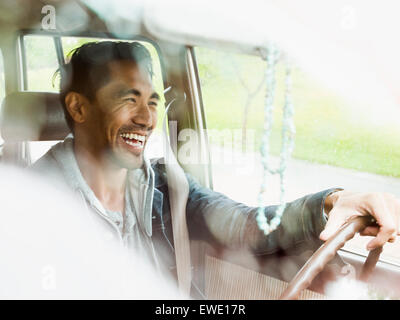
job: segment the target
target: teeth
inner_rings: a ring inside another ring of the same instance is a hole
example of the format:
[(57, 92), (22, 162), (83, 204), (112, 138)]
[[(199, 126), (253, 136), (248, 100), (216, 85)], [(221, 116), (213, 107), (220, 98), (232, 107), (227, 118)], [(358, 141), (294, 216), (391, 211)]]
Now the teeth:
[(139, 143), (135, 143), (130, 141), (125, 141), (125, 143), (127, 143), (129, 145), (140, 148), (144, 148), (143, 147), (142, 143), (138, 142)]
[(146, 137), (144, 136), (132, 133), (124, 133), (120, 134), (120, 136), (127, 139), (131, 139), (131, 140), (133, 139), (143, 142), (145, 141)]

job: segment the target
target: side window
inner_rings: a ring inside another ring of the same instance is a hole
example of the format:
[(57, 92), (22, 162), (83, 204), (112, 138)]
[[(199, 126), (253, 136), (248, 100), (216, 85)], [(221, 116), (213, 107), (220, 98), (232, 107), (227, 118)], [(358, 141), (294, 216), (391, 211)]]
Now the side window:
[[(59, 92), (59, 77), (56, 72), (59, 67), (54, 41), (52, 37), (48, 36), (29, 35), (24, 37), (25, 54), (26, 60), (27, 90), (32, 91)], [(159, 106), (159, 128), (162, 123), (160, 120), (163, 114), (163, 80), (162, 76), (160, 58), (156, 49), (151, 43), (144, 41), (139, 41), (148, 49), (152, 57), (154, 73), (153, 80), (154, 85), (161, 98)], [(73, 37), (61, 37), (61, 43), (65, 61), (68, 61), (71, 51), (87, 42), (101, 41), (110, 40), (110, 39)], [(34, 162), (38, 159), (53, 145), (59, 141), (42, 141), (38, 142), (29, 142), (30, 148), (31, 161)], [(159, 129), (157, 128), (149, 141), (146, 151), (150, 158), (162, 156), (161, 137)]]
[(266, 62), (257, 57), (221, 52), (203, 48), (197, 48), (195, 53), (199, 71), (202, 94), (206, 117), (207, 129), (211, 154), (214, 190), (225, 194), (237, 201), (250, 205), (257, 205), (257, 195), (260, 184), (260, 176), (261, 170), (257, 153), (260, 147), (263, 124), (263, 104), (265, 93), (264, 73)]
[[(57, 58), (55, 46), (53, 38), (48, 36), (29, 35), (24, 37), (24, 47), (26, 67), (26, 77), (25, 81), (26, 85), (25, 89), (28, 91), (53, 92), (59, 92), (59, 87), (57, 81), (53, 81), (56, 72), (59, 66)], [(32, 163), (42, 156), (50, 147), (59, 141), (33, 141), (29, 143), (30, 156)]]
[(32, 91), (59, 92), (58, 84), (54, 81), (54, 86), (53, 81), (54, 75), (59, 66), (57, 58), (55, 46), (53, 38), (48, 36), (24, 36), (24, 47), (26, 60), (27, 90)]
[[(324, 87), (304, 70), (294, 65), (292, 69), (292, 99), (295, 111), (294, 120), (296, 128), (295, 145), (291, 160), (288, 164), (285, 187), (285, 200), (290, 201), (303, 196), (333, 187), (341, 187), (348, 190), (369, 192), (382, 191), (400, 195), (400, 130), (398, 124), (400, 112), (386, 109), (382, 106), (373, 106), (349, 101)], [(263, 130), (264, 107), (266, 94), (265, 72), (267, 63), (258, 57), (232, 53), (226, 53), (204, 48), (196, 48), (196, 58), (198, 66), (210, 146), (214, 189), (227, 195), (237, 201), (253, 206), (258, 206), (257, 198), (261, 185), (263, 169), (261, 164), (260, 149)], [(271, 165), (276, 168), (279, 162), (282, 122), (282, 109), (285, 93), (285, 64), (279, 61), (276, 66), (276, 86), (274, 103), (273, 122), (269, 144)], [(278, 176), (267, 175), (266, 205), (279, 203), (280, 187)], [(381, 258), (400, 264), (400, 242), (392, 244), (387, 243)], [(370, 238), (357, 236), (346, 244), (345, 249), (367, 255), (366, 245)]]

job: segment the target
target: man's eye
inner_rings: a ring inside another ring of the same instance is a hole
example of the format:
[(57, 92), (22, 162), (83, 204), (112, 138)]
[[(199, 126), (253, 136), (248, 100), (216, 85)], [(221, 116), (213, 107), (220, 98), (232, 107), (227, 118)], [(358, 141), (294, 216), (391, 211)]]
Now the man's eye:
[(136, 103), (136, 100), (133, 98), (129, 98), (125, 99), (125, 101)]
[(158, 105), (158, 103), (156, 102), (149, 102), (149, 105), (157, 107)]

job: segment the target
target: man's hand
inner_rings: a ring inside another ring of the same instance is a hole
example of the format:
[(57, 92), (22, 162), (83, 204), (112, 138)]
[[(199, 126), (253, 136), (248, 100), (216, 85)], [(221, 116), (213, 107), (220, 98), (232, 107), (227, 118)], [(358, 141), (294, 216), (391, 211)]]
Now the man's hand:
[(400, 200), (391, 194), (385, 193), (358, 193), (346, 191), (338, 191), (326, 197), (325, 206), (325, 210), (328, 215), (328, 221), (324, 230), (320, 235), (320, 239), (326, 241), (347, 221), (354, 216), (361, 216), (370, 215), (374, 217), (378, 226), (369, 226), (362, 231), (360, 235), (369, 236), (376, 236), (367, 244), (367, 249), (371, 250), (383, 245), (387, 242), (394, 242), (398, 234), (400, 234)]

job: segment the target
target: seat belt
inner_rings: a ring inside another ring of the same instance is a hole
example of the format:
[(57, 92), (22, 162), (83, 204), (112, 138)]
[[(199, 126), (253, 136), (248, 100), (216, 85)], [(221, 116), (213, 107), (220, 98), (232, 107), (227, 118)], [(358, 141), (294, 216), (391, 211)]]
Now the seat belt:
[(189, 185), (183, 170), (180, 166), (171, 148), (169, 136), (166, 125), (166, 117), (169, 108), (176, 99), (174, 98), (166, 107), (163, 123), (164, 142), (166, 154), (165, 157), (165, 164), (167, 177), (169, 198), (171, 214), (174, 246), (177, 270), (178, 286), (181, 293), (185, 295), (190, 296), (191, 283), (192, 277), (191, 271), (190, 244), (186, 218), (186, 206), (189, 193)]

